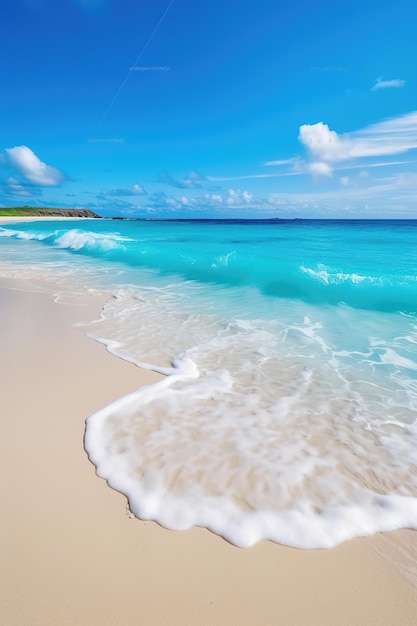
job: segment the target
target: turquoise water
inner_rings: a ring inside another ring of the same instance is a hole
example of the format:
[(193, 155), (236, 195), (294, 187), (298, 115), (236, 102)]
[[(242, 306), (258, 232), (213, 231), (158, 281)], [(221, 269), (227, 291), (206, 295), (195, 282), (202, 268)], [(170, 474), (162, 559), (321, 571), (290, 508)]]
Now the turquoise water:
[(417, 527), (417, 221), (340, 221), (214, 222), (89, 220), (73, 222), (42, 222), (0, 226), (0, 264), (3, 274), (50, 280), (56, 292), (99, 289), (110, 295), (99, 319), (85, 329), (117, 355), (167, 375), (161, 382), (104, 408), (88, 420), (85, 444), (90, 458), (112, 486), (126, 494), (135, 515), (178, 529), (201, 525), (244, 547), (264, 538), (304, 548), (328, 547), (348, 538), (394, 528)]
[(152, 268), (164, 274), (176, 273), (187, 279), (232, 286), (254, 286), (264, 294), (280, 298), (300, 298), (312, 303), (335, 304), (342, 302), (354, 307), (387, 311), (416, 311), (416, 288), (417, 248), (416, 243), (417, 221), (315, 221), (243, 222), (210, 222), (115, 221), (102, 220), (64, 228), (56, 222), (45, 222), (41, 228), (21, 225), (14, 235), (12, 227), (4, 228), (13, 238), (37, 240), (56, 249), (65, 249), (103, 261), (123, 263), (130, 267)]

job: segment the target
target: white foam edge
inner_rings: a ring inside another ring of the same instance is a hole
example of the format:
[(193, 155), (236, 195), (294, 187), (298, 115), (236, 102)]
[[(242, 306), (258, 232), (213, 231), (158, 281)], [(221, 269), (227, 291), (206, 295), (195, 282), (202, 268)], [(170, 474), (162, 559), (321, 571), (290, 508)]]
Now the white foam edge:
[[(227, 498), (193, 495), (178, 497), (163, 488), (156, 473), (144, 469), (143, 481), (134, 480), (129, 472), (123, 455), (108, 457), (106, 453), (106, 420), (110, 415), (120, 412), (127, 412), (156, 398), (168, 387), (181, 379), (199, 377), (196, 365), (192, 362), (176, 363), (172, 368), (158, 368), (145, 363), (143, 367), (166, 374), (166, 378), (141, 388), (120, 398), (91, 415), (86, 422), (84, 445), (90, 461), (96, 466), (96, 474), (107, 481), (108, 485), (126, 496), (132, 513), (139, 519), (152, 520), (170, 530), (185, 530), (195, 526), (206, 528), (238, 547), (249, 547), (262, 540), (269, 540), (296, 548), (309, 549), (330, 548), (348, 539), (403, 528), (417, 529), (417, 498), (393, 494), (381, 495), (365, 489), (358, 489), (357, 494), (362, 503), (336, 507), (323, 507), (320, 512), (313, 511), (307, 503), (298, 503), (292, 510), (274, 511), (243, 511)], [(104, 343), (114, 355), (119, 343), (96, 339)], [(136, 360), (126, 359), (140, 366)]]

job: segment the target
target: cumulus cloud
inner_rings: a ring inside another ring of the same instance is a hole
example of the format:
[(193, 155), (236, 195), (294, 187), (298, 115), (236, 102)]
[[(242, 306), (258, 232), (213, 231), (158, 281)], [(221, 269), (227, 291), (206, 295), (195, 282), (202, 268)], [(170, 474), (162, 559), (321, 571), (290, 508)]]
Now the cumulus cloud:
[(384, 80), (380, 76), (376, 81), (372, 88), (372, 92), (373, 91), (380, 89), (389, 88), (397, 88), (402, 87), (405, 85), (405, 81), (401, 79)]
[(403, 172), (393, 176), (371, 179), (366, 172), (359, 172), (356, 176), (343, 176), (338, 179), (338, 185), (328, 190), (297, 192), (278, 192), (263, 196), (245, 190), (233, 188), (220, 192), (204, 192), (198, 195), (191, 195), (181, 192), (176, 196), (158, 192), (137, 198), (136, 202), (127, 202), (119, 198), (101, 203), (95, 207), (98, 213), (112, 215), (116, 212), (122, 215), (182, 218), (208, 218), (258, 217), (262, 218), (281, 217), (285, 218), (304, 217), (342, 217), (346, 215), (360, 217), (412, 216), (415, 208), (415, 191), (417, 183), (417, 172)]
[(200, 195), (192, 197), (184, 195), (178, 197), (170, 196), (163, 192), (156, 192), (148, 196), (142, 208), (145, 210), (153, 209), (154, 211), (161, 210), (177, 213), (184, 209), (191, 214), (203, 214), (209, 212), (219, 215), (230, 215), (229, 211), (252, 209), (257, 210), (259, 199), (246, 190), (230, 189), (226, 192), (215, 192), (211, 193), (207, 192)]
[(336, 161), (349, 158), (348, 151), (348, 141), (340, 138), (335, 131), (329, 129), (328, 125), (321, 122), (314, 124), (305, 124), (299, 127), (299, 141), (305, 146), (312, 157), (321, 161)]
[(254, 196), (247, 191), (246, 190), (242, 191), (239, 190), (229, 189), (226, 196), (225, 201), (229, 206), (240, 206), (250, 204), (253, 200)]
[[(397, 176), (388, 181), (376, 180), (373, 185), (364, 187), (349, 180), (344, 180), (339, 188), (331, 191), (296, 193), (287, 192), (273, 193), (266, 196), (252, 194), (247, 191), (233, 189), (220, 193), (205, 193), (192, 198), (186, 196), (174, 197), (159, 193), (147, 198), (152, 201), (141, 207), (140, 211), (165, 216), (170, 213), (174, 216), (191, 217), (256, 217), (325, 217), (334, 216), (343, 217), (345, 213), (360, 216), (372, 215), (381, 216), (396, 212), (406, 215), (414, 204), (412, 200), (416, 182), (414, 177)], [(346, 184), (349, 184), (349, 203), (346, 202)]]
[(49, 187), (52, 186), (59, 186), (65, 178), (63, 173), (57, 169), (41, 161), (31, 149), (23, 145), (6, 149), (7, 159), (7, 164), (17, 171), (32, 185)]
[(238, 189), (230, 189), (224, 193), (206, 193), (200, 199), (196, 198), (195, 200), (197, 204), (202, 202), (206, 205), (212, 206), (237, 207), (244, 207), (252, 204), (254, 200), (254, 196), (246, 190), (242, 191)]
[(327, 163), (323, 162), (311, 162), (306, 165), (306, 170), (315, 177), (328, 177), (332, 175), (332, 169)]
[(328, 125), (321, 122), (314, 124), (303, 124), (299, 130), (299, 140), (305, 147), (312, 162), (307, 170), (315, 163), (326, 163), (331, 170), (332, 165), (339, 162), (360, 158), (377, 157), (403, 153), (417, 148), (417, 111), (371, 125), (363, 129), (350, 133), (339, 134), (335, 131), (330, 129)]

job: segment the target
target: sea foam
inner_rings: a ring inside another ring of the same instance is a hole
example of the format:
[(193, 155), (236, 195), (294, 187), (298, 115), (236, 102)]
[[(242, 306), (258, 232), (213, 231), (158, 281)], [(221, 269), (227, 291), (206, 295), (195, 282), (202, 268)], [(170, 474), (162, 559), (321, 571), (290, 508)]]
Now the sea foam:
[[(235, 304), (228, 302), (227, 312), (219, 305), (215, 313), (198, 315), (179, 286), (159, 291), (120, 291), (104, 308), (102, 316), (90, 332), (97, 337), (114, 336), (111, 342), (105, 341), (111, 352), (167, 375), (163, 381), (132, 394), (88, 418), (85, 445), (99, 475), (128, 496), (131, 512), (143, 519), (153, 519), (170, 529), (184, 529), (194, 525), (205, 526), (238, 546), (248, 546), (264, 538), (302, 548), (326, 548), (352, 537), (405, 526), (415, 529), (417, 517), (417, 479), (413, 469), (417, 436), (414, 425), (417, 406), (416, 378), (408, 374), (412, 360), (398, 353), (409, 354), (406, 341), (393, 335), (386, 343), (392, 316), (385, 314), (378, 328), (372, 315), (362, 313), (346, 322), (352, 312), (343, 307), (325, 313), (318, 307), (311, 307), (306, 317), (305, 308), (294, 302), (280, 308), (281, 319), (233, 317), (254, 295), (238, 291)], [(338, 327), (356, 334), (356, 351), (341, 350), (344, 343)], [(366, 330), (371, 327), (374, 333), (383, 332), (384, 341), (368, 340)], [(404, 336), (415, 331), (408, 319), (404, 318)], [(366, 333), (356, 333), (360, 323)], [(190, 285), (190, 296), (199, 289)]]

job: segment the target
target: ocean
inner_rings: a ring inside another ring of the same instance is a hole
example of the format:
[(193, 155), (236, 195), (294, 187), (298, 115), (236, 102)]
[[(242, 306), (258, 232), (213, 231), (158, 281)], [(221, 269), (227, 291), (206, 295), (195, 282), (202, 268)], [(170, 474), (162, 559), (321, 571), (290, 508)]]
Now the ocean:
[(406, 527), (417, 529), (417, 221), (248, 220), (165, 221), (139, 220), (84, 220), (0, 224), (0, 275), (18, 277), (63, 299), (94, 292), (107, 295), (100, 317), (85, 325), (84, 331), (122, 358), (165, 375), (160, 382), (139, 390), (103, 408), (86, 421), (85, 448), (99, 475), (128, 497), (133, 514), (176, 530), (202, 525), (242, 548), (265, 539), (300, 548), (327, 548), (353, 537)]

